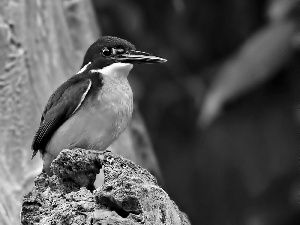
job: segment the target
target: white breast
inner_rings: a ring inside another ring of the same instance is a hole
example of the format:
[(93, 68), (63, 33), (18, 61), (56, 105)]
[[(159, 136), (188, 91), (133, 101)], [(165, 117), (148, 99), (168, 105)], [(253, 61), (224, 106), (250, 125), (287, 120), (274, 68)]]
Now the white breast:
[(120, 79), (113, 76), (104, 76), (103, 86), (95, 99), (91, 101), (91, 99), (87, 99), (83, 106), (78, 109), (53, 135), (46, 148), (46, 153), (50, 154), (55, 158), (61, 150), (67, 148), (71, 149), (77, 147), (86, 149), (105, 150), (121, 133), (126, 127), (130, 121), (133, 109), (133, 100), (132, 91), (126, 77)]

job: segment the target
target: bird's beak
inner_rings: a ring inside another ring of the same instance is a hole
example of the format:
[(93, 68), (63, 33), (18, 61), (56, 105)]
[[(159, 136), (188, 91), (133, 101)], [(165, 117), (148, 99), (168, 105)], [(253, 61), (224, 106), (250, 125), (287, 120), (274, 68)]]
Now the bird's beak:
[(134, 50), (131, 50), (130, 52), (122, 54), (117, 57), (117, 61), (119, 62), (126, 63), (131, 63), (135, 64), (142, 63), (163, 63), (167, 61), (168, 60), (155, 56), (154, 56), (148, 53)]

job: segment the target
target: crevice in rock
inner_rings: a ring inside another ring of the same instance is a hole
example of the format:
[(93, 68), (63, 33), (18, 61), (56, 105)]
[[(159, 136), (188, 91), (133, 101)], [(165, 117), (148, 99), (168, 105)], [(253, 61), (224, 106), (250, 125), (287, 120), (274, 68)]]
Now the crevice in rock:
[(127, 211), (123, 209), (115, 203), (112, 201), (111, 200), (111, 199), (106, 197), (102, 197), (101, 200), (102, 205), (106, 207), (111, 211), (115, 211), (117, 214), (123, 218), (127, 218), (129, 216), (130, 212), (127, 212)]
[(39, 202), (33, 201), (35, 202), (24, 202), (22, 207), (26, 207), (35, 206), (41, 207), (42, 206)]

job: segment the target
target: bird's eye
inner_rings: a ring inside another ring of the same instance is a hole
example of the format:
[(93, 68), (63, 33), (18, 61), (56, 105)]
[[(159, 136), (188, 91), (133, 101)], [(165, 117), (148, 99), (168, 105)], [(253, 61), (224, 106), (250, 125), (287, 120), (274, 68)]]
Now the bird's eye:
[(115, 55), (117, 54), (117, 50), (114, 48), (110, 48), (106, 47), (102, 49), (102, 55), (106, 57), (110, 56)]
[(112, 55), (113, 51), (112, 52), (112, 48), (106, 48), (106, 47), (102, 49), (102, 55), (104, 56), (108, 56)]

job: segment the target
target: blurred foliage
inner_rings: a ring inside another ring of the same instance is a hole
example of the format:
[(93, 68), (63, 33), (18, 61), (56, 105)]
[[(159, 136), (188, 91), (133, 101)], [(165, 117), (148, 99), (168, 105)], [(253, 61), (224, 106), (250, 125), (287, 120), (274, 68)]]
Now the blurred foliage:
[(133, 70), (134, 74), (129, 78), (135, 94), (135, 98), (144, 117), (165, 177), (168, 192), (182, 210), (188, 214), (193, 224), (230, 224), (265, 225), (295, 224), (300, 218), (296, 195), (300, 185), (298, 175), (299, 139), (298, 135), (299, 111), (300, 70), (298, 49), (300, 45), (300, 38), (297, 25), (299, 10), (297, 0), (200, 0), (135, 1), (131, 0), (94, 0), (95, 9), (103, 35), (119, 36), (128, 40), (135, 44), (137, 48), (168, 59), (166, 64), (151, 66), (138, 66)]

